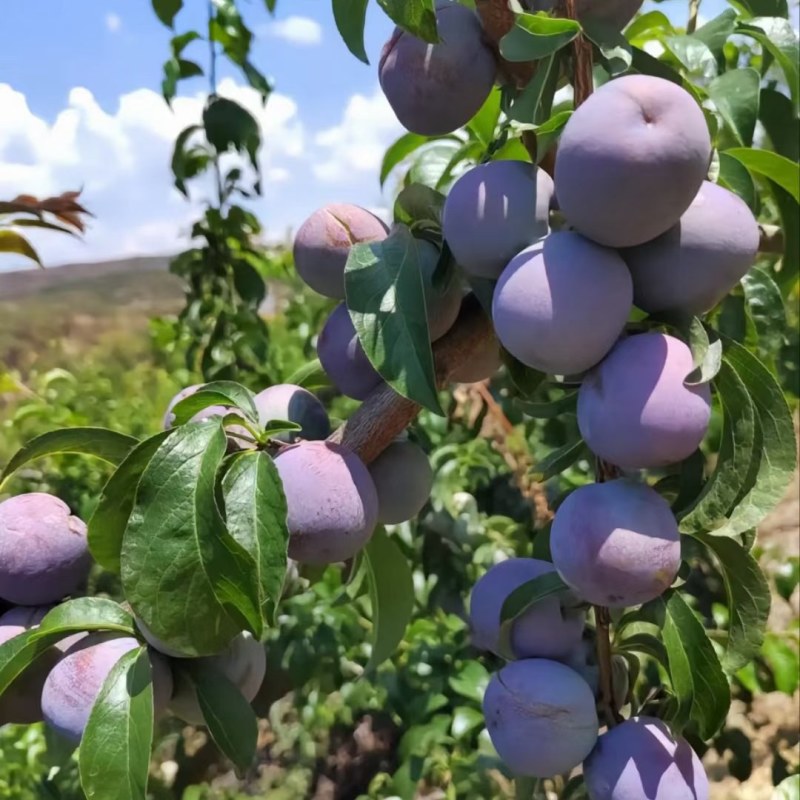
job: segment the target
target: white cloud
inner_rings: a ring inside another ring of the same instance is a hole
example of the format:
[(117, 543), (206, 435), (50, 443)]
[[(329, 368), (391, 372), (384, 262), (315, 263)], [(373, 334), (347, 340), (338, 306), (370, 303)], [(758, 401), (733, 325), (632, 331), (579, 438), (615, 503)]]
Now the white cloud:
[[(89, 89), (79, 86), (70, 91), (62, 108), (49, 120), (32, 112), (24, 95), (9, 85), (0, 83), (0, 201), (24, 192), (42, 197), (82, 188), (81, 202), (95, 215), (81, 240), (33, 230), (30, 237), (47, 265), (174, 252), (187, 246), (192, 221), (200, 215), (203, 202), (212, 197), (212, 181), (190, 184), (193, 202), (187, 202), (174, 188), (169, 165), (175, 136), (188, 125), (200, 122), (205, 97), (201, 94), (175, 98), (171, 111), (158, 92), (142, 88), (122, 95), (112, 107), (103, 108)], [(318, 207), (330, 202), (351, 202), (383, 211), (389, 201), (378, 188), (378, 168), (386, 147), (403, 131), (378, 89), (371, 95), (354, 95), (346, 102), (340, 118), (309, 132), (294, 98), (274, 92), (264, 108), (256, 91), (226, 78), (220, 82), (219, 93), (237, 100), (257, 117), (264, 142), (259, 158), (263, 174), (263, 197), (247, 202), (264, 224), (267, 239), (280, 242)], [(0, 270), (28, 266), (22, 259), (0, 257)]]
[(105, 18), (105, 23), (108, 30), (113, 33), (117, 32), (121, 29), (122, 22), (121, 18), (117, 14), (113, 13), (108, 13)]
[(321, 152), (321, 157), (313, 168), (314, 173), (321, 181), (342, 182), (357, 173), (367, 173), (376, 177), (387, 146), (404, 132), (380, 89), (376, 89), (370, 97), (355, 93), (346, 105), (340, 124), (317, 133), (314, 140)]
[(320, 44), (322, 40), (322, 27), (317, 21), (307, 17), (294, 15), (281, 20), (269, 23), (259, 28), (258, 33), (276, 37), (298, 45), (309, 46)]

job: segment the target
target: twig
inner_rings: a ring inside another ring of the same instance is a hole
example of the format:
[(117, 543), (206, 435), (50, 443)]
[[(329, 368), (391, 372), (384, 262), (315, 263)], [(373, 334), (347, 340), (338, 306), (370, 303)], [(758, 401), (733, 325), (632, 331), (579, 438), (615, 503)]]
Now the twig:
[(697, 19), (701, 0), (689, 0), (689, 16), (686, 28), (686, 34), (692, 34), (696, 30), (697, 24)]

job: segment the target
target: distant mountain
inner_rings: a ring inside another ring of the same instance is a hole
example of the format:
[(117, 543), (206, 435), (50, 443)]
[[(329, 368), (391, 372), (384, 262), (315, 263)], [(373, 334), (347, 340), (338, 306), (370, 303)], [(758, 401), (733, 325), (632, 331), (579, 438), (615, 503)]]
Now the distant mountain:
[[(170, 256), (133, 258), (115, 261), (75, 264), (52, 268), (24, 270), (9, 272), (0, 272), (0, 302), (70, 287), (76, 289), (78, 284), (85, 288), (89, 288), (88, 284), (97, 282), (108, 283), (109, 278), (124, 278), (126, 284), (131, 278), (134, 283), (136, 276), (143, 276), (148, 273), (164, 273), (179, 293), (179, 280), (167, 274)], [(142, 282), (149, 285), (151, 275)]]

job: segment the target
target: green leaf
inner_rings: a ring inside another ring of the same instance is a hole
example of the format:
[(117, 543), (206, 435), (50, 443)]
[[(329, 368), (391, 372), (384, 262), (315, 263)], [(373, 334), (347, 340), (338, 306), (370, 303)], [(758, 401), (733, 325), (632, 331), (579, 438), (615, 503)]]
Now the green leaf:
[(280, 599), (286, 575), (289, 532), (287, 526), (287, 505), (279, 475), (272, 459), (264, 452), (246, 452), (235, 457), (223, 480), (222, 486), (225, 500), (227, 526), (232, 537), (250, 553), (256, 563), (262, 604), (269, 603), (274, 613)]
[(331, 383), (329, 378), (322, 367), (319, 359), (314, 359), (296, 370), (285, 382), (312, 390), (328, 387)]
[(728, 8), (716, 17), (699, 28), (690, 36), (704, 43), (713, 54), (718, 57), (722, 55), (724, 45), (735, 29), (737, 15), (733, 9)]
[(753, 267), (741, 280), (749, 313), (757, 330), (759, 350), (771, 356), (775, 355), (783, 345), (786, 322), (786, 311), (780, 290), (767, 270), (761, 267)]
[(412, 153), (431, 140), (429, 137), (413, 133), (406, 133), (394, 142), (385, 152), (380, 171), (380, 184), (382, 188), (393, 169), (408, 157)]
[(368, 0), (332, 0), (334, 18), (338, 30), (343, 40), (352, 54), (365, 64), (369, 64), (364, 44), (364, 30)]
[(187, 46), (191, 43), (202, 38), (197, 31), (191, 30), (173, 37), (170, 41), (170, 46), (172, 53), (175, 58), (179, 58)]
[(423, 273), (432, 274), (435, 268), (434, 258), (438, 263), (438, 250), (429, 243), (414, 238), (407, 226), (397, 226), (393, 233), (382, 242), (357, 244), (351, 248), (345, 271), (347, 305), (361, 344), (372, 365), (392, 388), (403, 396), (438, 414), (443, 415), (439, 401), (427, 320), (423, 279)]
[(664, 37), (663, 43), (688, 71), (692, 77), (707, 79), (714, 77), (717, 73), (718, 69), (717, 61), (713, 53), (705, 43), (692, 36), (686, 35)]
[(379, 5), (389, 17), (399, 26), (410, 33), (427, 42), (434, 44), (439, 41), (435, 8), (435, 0), (377, 0)]
[(800, 800), (800, 774), (795, 774), (783, 780), (775, 789), (770, 800)]
[(547, 377), (546, 374), (532, 368), (528, 367), (517, 360), (501, 346), (501, 359), (508, 372), (512, 382), (523, 397), (531, 397)]
[(267, 98), (271, 94), (273, 87), (269, 80), (264, 76), (262, 72), (255, 67), (249, 60), (245, 60), (241, 66), (242, 71), (250, 86), (258, 91), (261, 96), (262, 102), (266, 102)]
[(48, 432), (33, 439), (16, 452), (0, 475), (0, 488), (10, 476), (24, 466), (39, 458), (67, 453), (89, 455), (115, 465), (119, 464), (139, 441), (130, 436), (103, 428), (85, 427), (77, 427)]
[(165, 26), (172, 28), (174, 23), (174, 19), (183, 6), (183, 0), (152, 0), (153, 9), (156, 15)]
[(427, 227), (441, 230), (441, 220), (445, 199), (442, 193), (422, 184), (413, 183), (402, 190), (396, 198), (393, 213), (395, 222), (411, 227), (416, 223), (427, 223)]
[(741, 162), (724, 152), (719, 152), (719, 170), (718, 183), (736, 194), (744, 200), (752, 211), (756, 212), (758, 208), (758, 198), (755, 185), (751, 174)]
[(484, 724), (484, 716), (478, 709), (468, 706), (459, 706), (453, 712), (453, 718), (451, 728), (451, 733), (453, 737), (458, 739), (467, 736)]
[(685, 533), (701, 533), (714, 530), (726, 524), (729, 511), (747, 485), (756, 439), (755, 408), (745, 385), (737, 373), (724, 359), (716, 381), (717, 388), (723, 409), (723, 428), (716, 468), (693, 505), (687, 510), (679, 510), (680, 530)]
[(152, 671), (146, 648), (138, 648), (123, 655), (110, 671), (92, 708), (81, 743), (79, 761), (81, 785), (88, 800), (139, 800), (147, 796), (147, 789), (154, 722)]
[(587, 19), (581, 23), (586, 37), (595, 44), (599, 51), (603, 65), (612, 77), (626, 72), (632, 66), (632, 49), (626, 37), (614, 26), (600, 22), (594, 19)]
[(764, 644), (762, 648), (762, 657), (766, 660), (774, 679), (777, 690), (787, 695), (792, 696), (796, 690), (800, 681), (800, 665), (798, 661), (798, 654), (796, 647), (785, 640), (785, 636), (770, 632), (766, 634)]
[(732, 148), (725, 151), (730, 156), (735, 158), (751, 171), (770, 179), (790, 194), (796, 203), (800, 202), (800, 167), (788, 159), (776, 153), (765, 150), (745, 148)]
[(552, 451), (545, 457), (537, 461), (532, 471), (533, 478), (538, 482), (543, 482), (559, 474), (577, 462), (588, 451), (582, 438), (575, 441), (570, 442)]
[(182, 400), (173, 409), (175, 427), (191, 420), (194, 415), (211, 406), (220, 405), (241, 411), (245, 419), (256, 425), (259, 423), (259, 415), (255, 403), (253, 393), (239, 384), (231, 381), (218, 381), (203, 385), (201, 389)]
[(667, 64), (652, 56), (645, 51), (637, 47), (632, 47), (632, 67), (638, 73), (662, 78), (683, 86), (683, 80), (680, 74)]
[(514, 27), (500, 40), (499, 47), (501, 55), (508, 61), (517, 62), (535, 61), (550, 56), (574, 40), (581, 33), (581, 25), (575, 20), (542, 16), (526, 13), (517, 14)]
[(148, 628), (168, 646), (188, 655), (212, 655), (218, 653), (245, 627), (260, 639), (263, 624), (260, 607), (257, 568), (252, 556), (228, 533), (217, 505), (216, 486), (217, 473), (226, 449), (226, 437), (219, 417), (199, 423), (190, 423), (176, 430), (167, 438), (147, 465), (140, 480), (135, 505), (124, 535), (121, 556), (122, 585), (127, 599)]
[(779, 17), (759, 17), (739, 22), (736, 27), (736, 32), (752, 37), (771, 53), (782, 69), (794, 103), (796, 108), (798, 103), (798, 43), (797, 36), (789, 20)]
[(192, 680), (196, 689), (198, 701), (210, 736), (221, 752), (235, 765), (240, 776), (250, 768), (255, 760), (258, 735), (258, 722), (253, 709), (238, 689), (220, 672), (208, 665), (201, 662), (194, 662), (190, 667)]
[(377, 528), (363, 552), (363, 556), (372, 611), (372, 649), (367, 671), (375, 669), (384, 661), (393, 655), (398, 645), (403, 639), (412, 615), (414, 602), (414, 588), (412, 575), (407, 558), (382, 528)]
[(191, 158), (190, 154), (186, 152), (186, 146), (191, 136), (202, 128), (198, 125), (190, 125), (182, 130), (176, 138), (171, 161), (171, 167), (175, 180), (175, 186), (184, 196), (188, 196), (185, 181), (198, 173), (198, 160)]
[(47, 614), (36, 629), (28, 630), (0, 645), (0, 695), (32, 663), (52, 646), (71, 634), (95, 630), (108, 630), (121, 632), (131, 636), (135, 635), (132, 616), (115, 602), (104, 598), (79, 598), (60, 604)]
[(24, 256), (33, 261), (41, 267), (43, 265), (36, 251), (26, 238), (15, 231), (7, 229), (0, 229), (0, 253), (12, 253)]
[(500, 616), (499, 651), (506, 659), (514, 659), (511, 641), (513, 625), (516, 619), (527, 611), (538, 602), (551, 595), (569, 591), (568, 587), (557, 572), (553, 571), (541, 575), (520, 585), (507, 596), (502, 606)]
[(576, 413), (578, 391), (569, 392), (558, 398), (547, 402), (537, 403), (519, 400), (517, 404), (524, 413), (529, 416), (536, 419), (552, 419), (557, 417), (564, 413)]
[(144, 469), (171, 431), (164, 431), (136, 445), (119, 465), (104, 487), (94, 511), (88, 523), (87, 537), (90, 551), (95, 561), (108, 571), (118, 574), (120, 570), (120, 555), (124, 532), (134, 505), (136, 489)]
[(757, 656), (763, 643), (771, 602), (770, 588), (757, 562), (749, 552), (733, 539), (701, 534), (697, 536), (716, 557), (724, 580), (730, 616), (726, 651), (722, 661), (723, 669), (729, 674), (733, 674)]
[(759, 117), (771, 141), (774, 150), (792, 161), (797, 161), (800, 157), (800, 118), (795, 115), (791, 100), (784, 94), (772, 88), (766, 87), (761, 90), (759, 113)]
[(628, 635), (624, 636), (619, 643), (617, 650), (624, 652), (630, 652), (644, 654), (656, 660), (666, 668), (669, 668), (669, 660), (666, 648), (662, 642), (657, 636), (643, 632), (635, 632)]
[(251, 113), (233, 100), (216, 96), (212, 98), (203, 112), (203, 123), (207, 139), (219, 154), (231, 150), (248, 153), (253, 168), (258, 168), (257, 156), (261, 141), (258, 123)]
[(664, 31), (671, 34), (674, 33), (674, 28), (668, 17), (663, 12), (657, 11), (652, 11), (638, 15), (625, 29), (624, 34), (629, 41), (632, 41), (651, 31)]
[(463, 148), (460, 142), (449, 139), (440, 139), (432, 142), (430, 146), (423, 148), (414, 160), (404, 179), (403, 184), (407, 186), (416, 183), (422, 184), (435, 189), (439, 188), (457, 152)]
[(731, 536), (744, 532), (760, 523), (781, 501), (793, 478), (797, 464), (797, 449), (792, 415), (780, 386), (771, 372), (746, 348), (730, 339), (725, 340), (725, 361), (736, 373), (746, 388), (754, 406), (760, 435), (759, 446), (753, 451), (753, 466), (749, 484), (742, 487), (725, 526), (711, 531), (716, 536)]
[(752, 145), (756, 122), (758, 117), (760, 81), (760, 75), (754, 68), (729, 70), (713, 80), (709, 85), (707, 91), (727, 126), (740, 144), (748, 147)]
[(692, 353), (694, 369), (687, 377), (684, 382), (690, 386), (710, 382), (718, 373), (721, 365), (722, 355), (722, 343), (715, 331), (704, 324), (700, 318), (694, 316), (690, 317), (678, 314), (654, 314), (651, 319), (663, 321), (672, 328), (686, 342)]
[(788, 192), (775, 183), (767, 181), (779, 211), (784, 240), (784, 251), (776, 277), (778, 283), (784, 296), (788, 295), (795, 287), (800, 269), (800, 217), (797, 203)]
[(448, 682), (450, 687), (454, 692), (462, 697), (480, 704), (490, 679), (490, 675), (479, 661), (467, 661), (462, 669), (450, 677)]
[(467, 126), (484, 147), (488, 147), (492, 141), (499, 120), (501, 107), (501, 90), (495, 86), (482, 106), (470, 121)]
[(573, 112), (571, 111), (563, 111), (557, 113), (544, 123), (534, 128), (536, 136), (536, 162), (538, 165), (549, 151), (556, 143)]
[(730, 689), (712, 644), (703, 627), (678, 592), (671, 592), (657, 600), (664, 613), (663, 639), (667, 653), (671, 682), (678, 704), (673, 722), (681, 728), (690, 720), (696, 723), (701, 739), (710, 739), (720, 728), (724, 722), (730, 705)]

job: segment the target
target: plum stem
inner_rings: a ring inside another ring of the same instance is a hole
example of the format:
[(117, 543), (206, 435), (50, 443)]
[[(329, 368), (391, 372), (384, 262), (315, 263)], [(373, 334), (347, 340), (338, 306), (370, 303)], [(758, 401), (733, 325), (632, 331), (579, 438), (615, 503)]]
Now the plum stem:
[(686, 35), (692, 34), (696, 30), (698, 14), (700, 6), (700, 0), (689, 0), (689, 15), (686, 28)]

